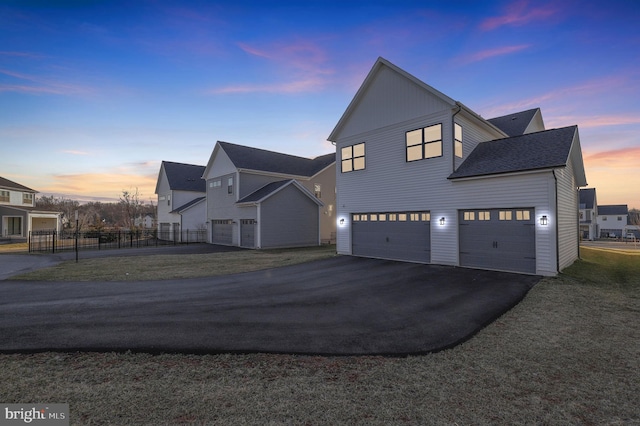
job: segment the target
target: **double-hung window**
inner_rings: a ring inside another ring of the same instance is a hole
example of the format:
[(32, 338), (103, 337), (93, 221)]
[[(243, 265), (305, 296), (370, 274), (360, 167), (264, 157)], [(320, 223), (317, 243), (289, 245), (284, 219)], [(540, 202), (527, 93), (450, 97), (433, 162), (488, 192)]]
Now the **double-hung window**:
[(454, 129), (455, 151), (455, 156), (461, 158), (463, 157), (463, 152), (462, 131), (462, 127), (458, 123), (454, 123)]
[(341, 170), (343, 173), (361, 170), (365, 169), (365, 142), (361, 143), (344, 147), (341, 150)]
[(410, 131), (406, 133), (406, 158), (407, 162), (430, 158), (438, 157), (442, 156), (442, 126), (440, 123), (423, 128)]

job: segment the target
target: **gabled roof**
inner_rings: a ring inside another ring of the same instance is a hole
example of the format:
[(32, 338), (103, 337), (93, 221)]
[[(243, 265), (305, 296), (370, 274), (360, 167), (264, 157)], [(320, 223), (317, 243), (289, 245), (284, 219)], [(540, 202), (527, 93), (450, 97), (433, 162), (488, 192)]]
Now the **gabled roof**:
[(206, 183), (202, 178), (205, 166), (163, 161), (161, 166), (164, 170), (171, 190), (175, 190), (199, 192), (206, 192)]
[(171, 211), (170, 213), (180, 213), (185, 210), (205, 200), (207, 198), (205, 197), (199, 197), (195, 199), (194, 199), (183, 205)]
[(457, 170), (449, 176), (449, 179), (464, 178), (527, 171), (566, 167), (577, 130), (577, 125), (563, 128), (550, 130), (502, 139), (479, 143)]
[(584, 189), (580, 189), (579, 193), (580, 199), (579, 204), (580, 202), (580, 208), (587, 209), (593, 209), (596, 204), (596, 188), (586, 188)]
[(533, 119), (535, 115), (539, 110), (538, 108), (528, 110), (510, 114), (504, 116), (492, 118), (487, 120), (492, 124), (497, 127), (509, 136), (516, 136), (523, 135), (526, 129)]
[(628, 215), (628, 205), (598, 205), (598, 216), (605, 215)]
[(20, 191), (24, 191), (36, 193), (39, 192), (17, 183), (5, 178), (1, 177), (0, 178), (0, 188), (5, 189), (11, 189)]
[(329, 141), (336, 142), (339, 134), (362, 99), (382, 68), (385, 67), (399, 74), (412, 82), (422, 89), (438, 98), (453, 108), (457, 104), (454, 100), (441, 92), (383, 58), (379, 57), (365, 79), (328, 138)]
[(323, 170), (335, 162), (335, 153), (326, 154), (312, 159), (290, 155), (267, 150), (218, 141), (219, 146), (223, 149), (236, 168), (240, 170), (246, 170), (267, 172), (298, 176), (311, 177)]
[(318, 199), (299, 183), (293, 179), (289, 179), (287, 180), (278, 181), (267, 184), (250, 194), (244, 197), (237, 202), (237, 204), (243, 204), (248, 203), (253, 204), (257, 204), (262, 202), (288, 186), (292, 185), (296, 187), (318, 205), (322, 205), (322, 202)]

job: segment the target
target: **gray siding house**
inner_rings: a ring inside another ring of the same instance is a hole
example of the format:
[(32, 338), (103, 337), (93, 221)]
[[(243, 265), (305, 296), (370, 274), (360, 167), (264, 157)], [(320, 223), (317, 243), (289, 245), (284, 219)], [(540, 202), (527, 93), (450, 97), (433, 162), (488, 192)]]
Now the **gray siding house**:
[(267, 248), (317, 245), (335, 240), (335, 153), (310, 159), (219, 141), (215, 146), (202, 177), (206, 182), (206, 219), (210, 229), (209, 242), (216, 244), (232, 245), (250, 248)]
[(488, 120), (384, 59), (379, 58), (328, 138), (336, 145), (337, 226), (337, 251), (341, 254), (544, 275), (554, 275), (574, 262), (579, 255), (578, 220), (579, 197), (578, 188), (587, 185), (577, 126), (546, 130), (538, 108)]
[(627, 205), (601, 205), (597, 207), (598, 214), (597, 221), (601, 239), (602, 238), (621, 238), (626, 236), (627, 232), (627, 228), (630, 228), (628, 221), (629, 214)]
[(155, 192), (158, 196), (157, 207), (159, 238), (172, 241), (183, 241), (184, 231), (194, 231), (206, 229), (205, 218), (206, 220), (205, 183), (202, 177), (205, 166), (163, 161), (160, 167)]
[(598, 210), (596, 192), (595, 188), (580, 189), (580, 210), (579, 214), (580, 226), (580, 238), (584, 240), (593, 240), (599, 237), (597, 218), (598, 214)]
[(0, 177), (0, 238), (13, 239), (26, 239), (31, 231), (59, 231), (61, 213), (46, 211), (40, 211), (35, 208), (35, 195), (37, 191), (5, 178)]

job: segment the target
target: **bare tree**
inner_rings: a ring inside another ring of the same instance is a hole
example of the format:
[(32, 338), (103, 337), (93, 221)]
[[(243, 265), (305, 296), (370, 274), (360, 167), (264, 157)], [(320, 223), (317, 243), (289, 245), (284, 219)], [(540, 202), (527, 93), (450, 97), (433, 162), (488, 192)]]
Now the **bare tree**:
[(131, 190), (123, 190), (121, 195), (119, 201), (123, 215), (123, 223), (124, 227), (132, 230), (136, 229), (135, 220), (138, 216), (143, 203), (140, 200), (141, 194), (136, 186), (135, 191)]

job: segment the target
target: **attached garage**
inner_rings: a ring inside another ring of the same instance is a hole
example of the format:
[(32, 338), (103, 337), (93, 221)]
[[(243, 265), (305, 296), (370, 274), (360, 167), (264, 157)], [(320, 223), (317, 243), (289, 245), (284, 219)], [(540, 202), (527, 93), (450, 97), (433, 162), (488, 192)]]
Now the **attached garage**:
[(352, 254), (358, 256), (429, 263), (431, 259), (430, 218), (430, 212), (400, 212), (398, 213), (361, 213), (352, 215)]
[(459, 211), (459, 243), (460, 257), (459, 261), (461, 266), (497, 270), (536, 274), (535, 217), (533, 208), (513, 209), (463, 210)]
[(233, 241), (233, 227), (232, 220), (212, 220), (212, 244), (232, 245)]

